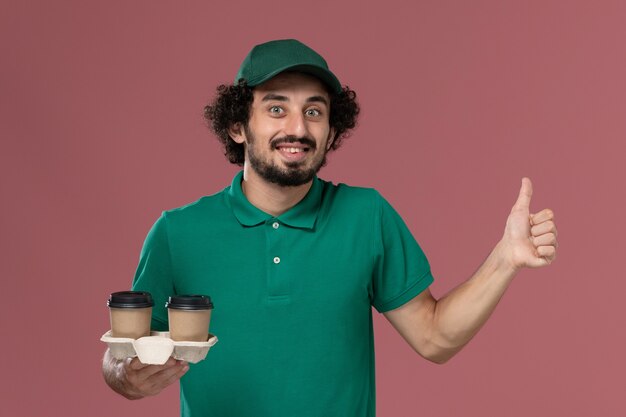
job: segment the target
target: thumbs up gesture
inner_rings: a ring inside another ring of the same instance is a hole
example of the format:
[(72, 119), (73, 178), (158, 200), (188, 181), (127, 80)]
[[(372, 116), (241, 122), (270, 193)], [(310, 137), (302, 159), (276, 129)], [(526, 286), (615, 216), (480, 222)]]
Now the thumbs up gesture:
[(537, 268), (550, 264), (556, 258), (557, 238), (557, 231), (552, 210), (545, 209), (534, 214), (530, 214), (530, 205), (532, 194), (532, 184), (529, 178), (523, 178), (518, 198), (512, 209), (507, 221), (503, 237), (501, 241), (503, 253), (516, 271), (524, 267)]

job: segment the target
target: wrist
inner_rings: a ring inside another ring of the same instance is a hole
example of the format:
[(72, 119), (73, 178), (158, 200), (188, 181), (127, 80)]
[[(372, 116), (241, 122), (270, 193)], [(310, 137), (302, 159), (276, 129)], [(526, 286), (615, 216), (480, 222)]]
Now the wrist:
[(504, 241), (502, 240), (497, 243), (492, 252), (492, 256), (494, 260), (495, 268), (501, 273), (512, 278), (518, 273), (521, 268), (520, 266), (517, 266), (513, 260), (513, 251), (511, 247)]

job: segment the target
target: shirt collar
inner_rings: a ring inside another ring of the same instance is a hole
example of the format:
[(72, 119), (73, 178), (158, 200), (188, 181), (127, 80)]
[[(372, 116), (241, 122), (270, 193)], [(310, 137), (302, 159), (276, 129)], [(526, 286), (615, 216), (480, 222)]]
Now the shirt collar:
[[(322, 181), (315, 176), (310, 189), (303, 199), (290, 209), (276, 218), (282, 223), (292, 227), (309, 229), (313, 229), (321, 204), (322, 190), (323, 186)], [(261, 224), (275, 217), (262, 211), (250, 203), (243, 193), (241, 185), (243, 177), (243, 171), (239, 171), (234, 177), (229, 192), (230, 200), (233, 212), (238, 221), (244, 226), (255, 226)]]

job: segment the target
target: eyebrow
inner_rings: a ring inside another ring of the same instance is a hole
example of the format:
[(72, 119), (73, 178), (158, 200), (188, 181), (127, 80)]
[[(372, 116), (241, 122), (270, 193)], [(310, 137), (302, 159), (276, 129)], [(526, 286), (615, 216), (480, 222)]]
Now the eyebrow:
[[(289, 98), (288, 97), (277, 94), (275, 94), (269, 93), (262, 98), (262, 101), (275, 101), (288, 102)], [(319, 95), (317, 96), (312, 96), (308, 98), (307, 98), (306, 102), (309, 103), (316, 102), (320, 102), (328, 106), (328, 100), (324, 97)]]
[(307, 103), (314, 102), (320, 102), (328, 106), (328, 102), (326, 98), (322, 96), (311, 96), (313, 97), (309, 97), (306, 101)]
[(288, 97), (275, 94), (270, 94), (272, 93), (265, 95), (262, 99), (262, 101), (284, 101), (284, 102), (288, 101)]

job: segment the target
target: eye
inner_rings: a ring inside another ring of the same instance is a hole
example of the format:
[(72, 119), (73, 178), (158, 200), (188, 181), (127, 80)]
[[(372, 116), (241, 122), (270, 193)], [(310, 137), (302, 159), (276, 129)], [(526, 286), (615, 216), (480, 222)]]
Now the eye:
[(272, 106), (269, 108), (269, 112), (272, 114), (277, 115), (282, 113), (283, 111), (283, 109), (279, 106)]
[(321, 112), (317, 109), (309, 109), (305, 111), (305, 115), (314, 117), (322, 115), (321, 114)]

